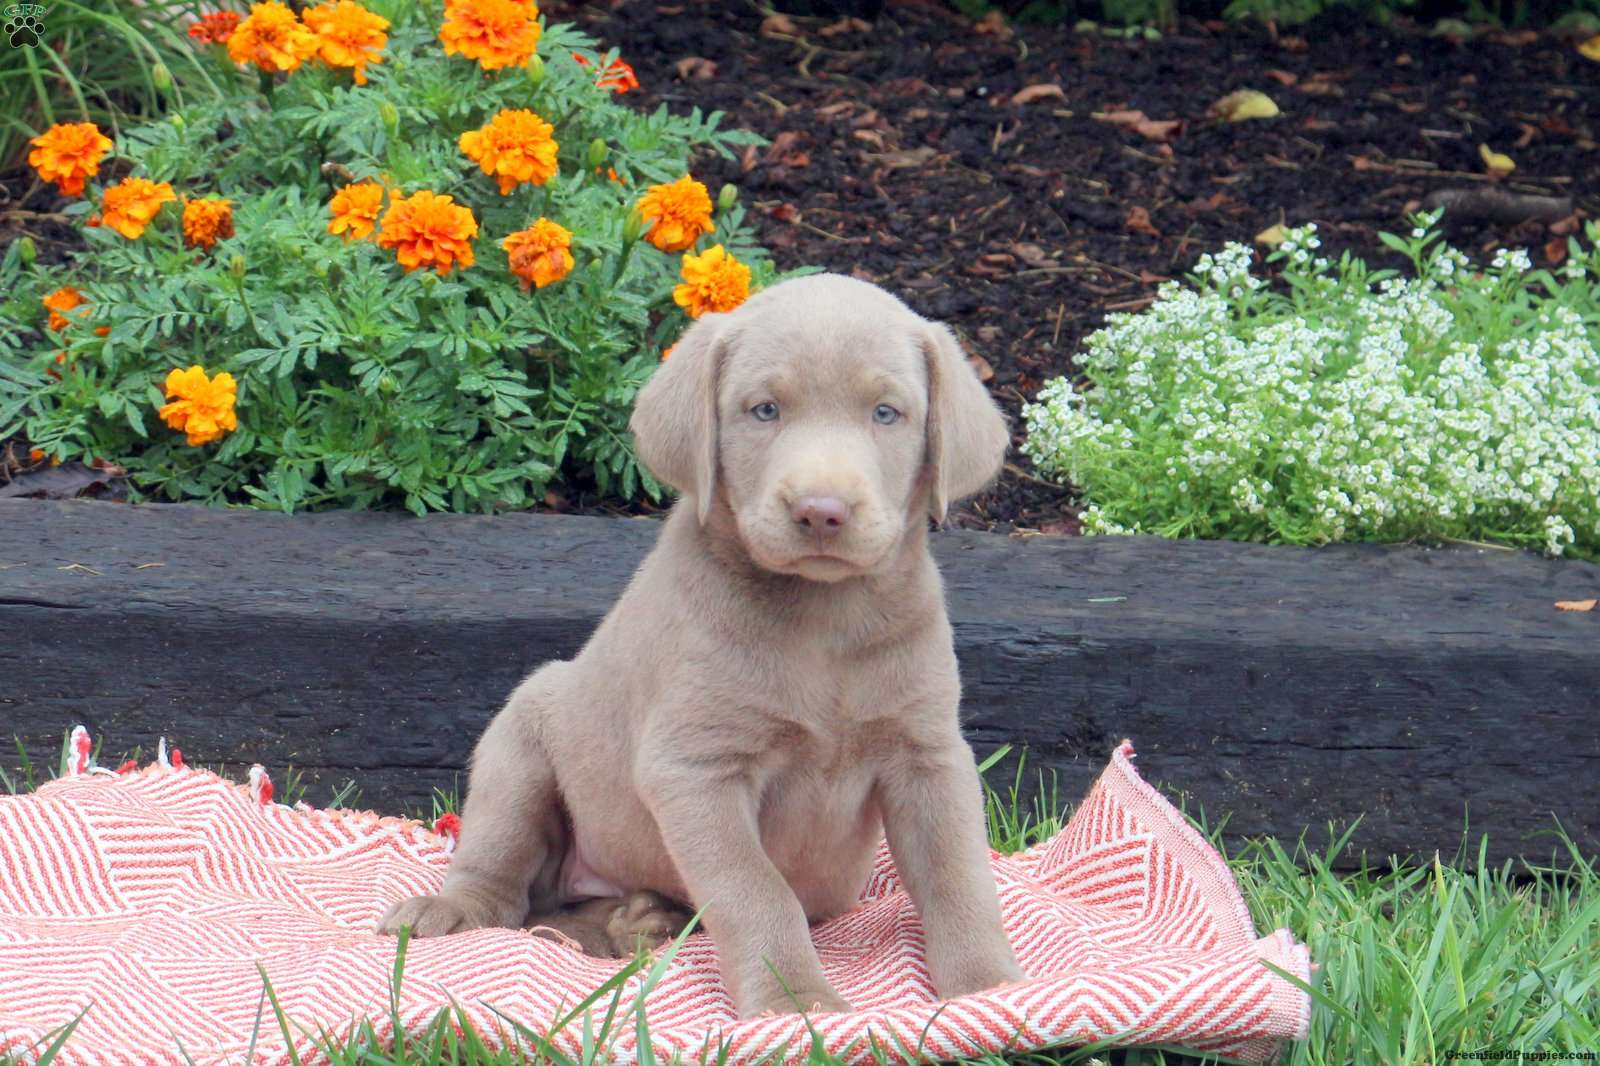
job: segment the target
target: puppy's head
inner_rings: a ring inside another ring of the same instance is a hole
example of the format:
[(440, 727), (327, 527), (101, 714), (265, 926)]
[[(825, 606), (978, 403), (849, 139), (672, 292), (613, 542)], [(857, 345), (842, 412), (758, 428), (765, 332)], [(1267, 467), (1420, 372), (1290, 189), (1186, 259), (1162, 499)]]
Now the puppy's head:
[(974, 374), (949, 329), (918, 317), (897, 299), (870, 284), (839, 275), (816, 275), (783, 282), (757, 295), (729, 314), (706, 314), (689, 329), (637, 399), (631, 423), (639, 458), (656, 476), (691, 499), (703, 524), (722, 495), (733, 515), (744, 550), (764, 570), (832, 582), (870, 572), (886, 561), (911, 522), (943, 518), (950, 502), (981, 489), (998, 471), (1009, 439), (1004, 419)]

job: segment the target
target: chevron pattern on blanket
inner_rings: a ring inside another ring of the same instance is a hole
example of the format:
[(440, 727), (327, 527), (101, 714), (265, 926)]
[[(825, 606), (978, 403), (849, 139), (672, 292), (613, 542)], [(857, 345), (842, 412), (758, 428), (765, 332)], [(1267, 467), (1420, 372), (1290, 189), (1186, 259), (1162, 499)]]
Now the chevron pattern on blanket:
[[(295, 1048), (306, 1062), (322, 1061), (310, 1033), (346, 1033), (353, 1018), (385, 1019), (396, 941), (373, 933), (374, 922), (391, 899), (436, 890), (448, 864), (448, 839), (409, 819), (277, 805), (259, 779), (253, 788), (168, 762), (119, 774), (92, 770), (83, 759), (77, 773), (22, 796), (0, 799), (0, 1050), (20, 1049), (89, 1008), (56, 1062), (69, 1065), (243, 1061), (262, 1001), (261, 963), (300, 1038)], [(859, 1010), (811, 1019), (829, 1051), (865, 1066), (872, 1047), (917, 1049), (938, 1060), (1125, 1035), (1126, 1043), (1170, 1043), (1261, 1062), (1308, 1029), (1309, 997), (1263, 965), (1264, 960), (1309, 982), (1308, 953), (1284, 929), (1259, 938), (1225, 862), (1135, 770), (1125, 742), (1066, 827), (1051, 840), (1018, 855), (992, 855), (1007, 928), (1028, 980), (945, 1003), (935, 1001), (923, 962), (922, 931), (885, 848), (855, 910), (813, 930), (828, 978)], [(408, 1027), (422, 1027), (454, 996), (488, 1039), (499, 1030), (494, 1010), (538, 1032), (620, 968), (520, 930), (480, 930), (409, 944), (399, 1015)], [(804, 1061), (812, 1038), (797, 1015), (739, 1020), (719, 981), (710, 939), (691, 935), (645, 1002), (656, 1053), (696, 1059), (704, 1046), (725, 1041), (729, 1066), (744, 1066), (783, 1048), (782, 1062)], [(288, 1063), (289, 1051), (270, 1012), (259, 1024), (253, 1063)], [(579, 1053), (583, 1026), (573, 1023), (554, 1038), (568, 1053)], [(633, 1059), (634, 1025), (618, 1032), (617, 1061)]]

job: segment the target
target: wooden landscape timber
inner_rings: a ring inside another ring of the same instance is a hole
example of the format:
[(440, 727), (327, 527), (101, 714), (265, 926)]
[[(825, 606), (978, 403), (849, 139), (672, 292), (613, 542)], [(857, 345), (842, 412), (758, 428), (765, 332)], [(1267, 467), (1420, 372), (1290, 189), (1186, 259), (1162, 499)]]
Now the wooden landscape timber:
[[(1490, 835), (1490, 858), (1550, 859), (1557, 818), (1588, 854), (1600, 854), (1600, 612), (1561, 612), (1554, 602), (1600, 597), (1600, 566), (1499, 550), (1370, 545), (1311, 549), (1145, 538), (1008, 537), (991, 533), (941, 532), (931, 538), (945, 581), (964, 684), (964, 727), (980, 754), (1007, 743), (1028, 749), (1028, 768), (1056, 773), (1063, 799), (1077, 801), (1122, 737), (1133, 738), (1145, 776), (1178, 789), (1233, 837), (1270, 833), (1287, 840), (1365, 815), (1353, 843), (1370, 857), (1455, 855), (1465, 826)], [(37, 765), (53, 767), (65, 728), (84, 722), (104, 744), (103, 763), (164, 734), (193, 764), (241, 769), (260, 761), (282, 782), (290, 765), (305, 774), (310, 802), (326, 804), (334, 786), (354, 778), (362, 805), (391, 813), (425, 810), (433, 787), (465, 786), (465, 764), (480, 730), (521, 676), (545, 659), (573, 655), (618, 595), (657, 534), (655, 521), (536, 515), (283, 514), (177, 506), (0, 500), (0, 734), (16, 733)], [(1005, 762), (990, 779), (1004, 788), (1014, 764)]]

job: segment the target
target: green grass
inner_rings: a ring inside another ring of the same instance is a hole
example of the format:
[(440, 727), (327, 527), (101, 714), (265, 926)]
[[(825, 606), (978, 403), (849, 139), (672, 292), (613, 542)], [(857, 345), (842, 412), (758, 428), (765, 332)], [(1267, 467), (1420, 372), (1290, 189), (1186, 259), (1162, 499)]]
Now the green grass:
[[(1446, 1052), (1511, 1052), (1507, 1061), (1596, 1061), (1600, 1040), (1600, 872), (1562, 832), (1554, 831), (1550, 862), (1487, 866), (1485, 838), (1452, 858), (1420, 866), (1391, 863), (1335, 872), (1335, 858), (1346, 855), (1356, 827), (1338, 833), (1330, 826), (1324, 846), (1312, 846), (1309, 831), (1290, 849), (1271, 839), (1250, 842), (1226, 855), (1260, 932), (1286, 926), (1308, 945), (1321, 970), (1314, 976), (1311, 1036), (1284, 1057), (1288, 1066), (1406, 1066), (1446, 1062)], [(404, 977), (406, 942), (398, 943), (391, 993), (391, 1017), (366, 1021), (349, 1035), (322, 1034), (320, 1043), (335, 1066), (493, 1066), (531, 1062), (547, 1066), (598, 1066), (618, 1035), (636, 1028), (641, 1049), (652, 1046), (639, 998), (623, 998), (623, 984), (642, 972), (646, 990), (663, 974), (676, 946), (654, 959), (642, 956), (572, 1009), (560, 1025), (585, 1025), (584, 1053), (574, 1058), (514, 1019), (501, 1019), (497, 1033), (479, 1033), (459, 1008), (442, 1012), (427, 1026), (395, 1043), (378, 1034), (397, 1025), (393, 1012)], [(992, 844), (1004, 852), (1027, 847), (1054, 834), (1068, 815), (1051, 781), (1029, 790), (1020, 761), (1011, 787), (987, 795)], [(1205, 1061), (1172, 1049), (1088, 1048), (964, 1061), (962, 1066), (1055, 1066), (1078, 1062), (1135, 1066), (1188, 1066)], [(51, 1062), (69, 1037), (76, 1021), (45, 1037), (27, 1058), (0, 1057), (2, 1066)], [(254, 1037), (289, 1026), (264, 976), (261, 1016)], [(877, 1057), (884, 1066), (911, 1058), (911, 1049), (882, 1049)], [(807, 1066), (833, 1066), (838, 1061), (813, 1044)], [(1220, 846), (1220, 829), (1200, 817), (1194, 824)], [(435, 814), (454, 806), (454, 796), (441, 792), (434, 799)], [(655, 1066), (655, 1053), (646, 1050), (640, 1060)], [(1003, 749), (983, 764), (992, 767), (1006, 753)], [(584, 1021), (591, 1006), (598, 1019)]]
[(159, 63), (172, 75), (171, 102), (222, 94), (224, 87), (215, 80), (186, 33), (188, 24), (215, 5), (196, 0), (143, 0), (138, 7), (119, 0), (41, 0), (46, 8), (42, 44), (32, 47), (0, 46), (0, 170), (18, 163), (25, 157), (26, 140), (55, 122), (95, 121), (107, 132), (119, 131), (126, 121), (162, 114), (163, 102), (155, 72)]

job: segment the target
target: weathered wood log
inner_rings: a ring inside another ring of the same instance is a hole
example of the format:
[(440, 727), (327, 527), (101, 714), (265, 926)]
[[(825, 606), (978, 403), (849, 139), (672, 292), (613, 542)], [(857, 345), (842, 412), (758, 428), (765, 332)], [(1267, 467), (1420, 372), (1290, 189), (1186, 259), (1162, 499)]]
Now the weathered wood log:
[[(1600, 596), (1600, 566), (1504, 551), (1351, 545), (1317, 550), (1143, 538), (1016, 538), (947, 531), (932, 538), (946, 582), (964, 684), (964, 723), (977, 751), (1025, 744), (1031, 766), (1057, 773), (1063, 798), (1076, 801), (1122, 736), (1135, 740), (1147, 776), (1180, 787), (1214, 822), (1227, 814), (1229, 834), (1295, 836), (1366, 816), (1354, 842), (1371, 856), (1455, 854), (1465, 827), (1490, 834), (1490, 857), (1550, 857), (1556, 819), (1593, 855), (1600, 847), (1600, 612), (1562, 613), (1553, 602)], [(318, 805), (350, 777), (362, 787), (361, 804), (393, 812), (424, 807), (433, 786), (463, 785), (472, 742), (522, 674), (545, 659), (574, 654), (624, 586), (657, 532), (655, 521), (524, 515), (492, 517), (336, 513), (293, 516), (187, 507), (0, 500), (0, 734), (17, 733), (36, 762), (52, 767), (64, 728), (83, 721), (107, 744), (104, 761), (165, 734), (196, 764), (301, 769)]]

